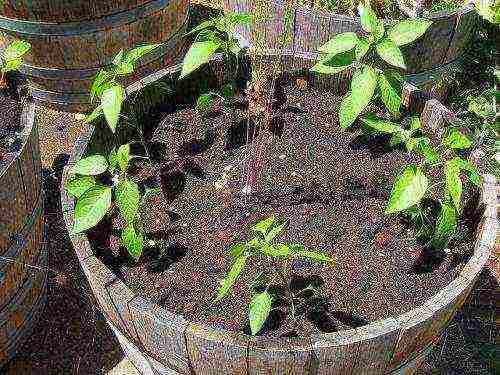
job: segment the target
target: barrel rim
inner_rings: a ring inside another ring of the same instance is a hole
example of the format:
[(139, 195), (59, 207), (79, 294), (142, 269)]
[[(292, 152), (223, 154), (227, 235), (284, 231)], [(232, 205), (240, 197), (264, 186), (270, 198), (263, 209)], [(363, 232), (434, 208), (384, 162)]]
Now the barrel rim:
[(34, 22), (36, 21), (21, 20), (0, 16), (0, 30), (7, 33), (16, 33), (22, 35), (32, 35), (50, 37), (60, 36), (67, 37), (78, 35), (92, 34), (106, 29), (113, 28), (135, 22), (139, 19), (144, 18), (154, 13), (161, 11), (174, 0), (152, 0), (152, 1), (134, 8), (104, 16), (96, 20), (83, 22), (74, 21), (66, 23)]
[[(422, 315), (432, 318), (444, 309), (451, 308), (451, 304), (457, 301), (457, 298), (472, 288), (477, 276), (485, 265), (494, 246), (495, 233), (498, 226), (496, 219), (486, 214), (496, 208), (497, 200), (496, 190), (497, 186), (495, 177), (488, 174), (483, 175), (482, 202), (486, 207), (482, 220), (482, 224), (477, 231), (478, 235), (474, 247), (474, 254), (461, 271), (459, 275), (427, 301), (409, 312), (373, 322), (365, 326), (337, 332), (317, 334), (310, 337), (275, 339), (258, 338), (217, 328), (207, 324), (200, 324), (185, 320), (182, 316), (173, 313), (157, 304), (153, 317), (157, 314), (168, 316), (172, 314), (190, 327), (197, 327), (216, 336), (225, 335), (239, 338), (247, 342), (252, 347), (262, 347), (266, 349), (271, 349), (292, 343), (299, 346), (304, 345), (308, 346), (309, 350), (315, 351), (319, 346), (325, 348), (338, 346), (339, 340), (345, 343), (354, 343), (385, 335), (389, 333), (396, 334), (409, 325), (416, 319), (422, 319)], [(79, 160), (84, 154), (90, 138), (95, 130), (95, 125), (91, 125), (81, 134), (78, 144), (82, 146), (75, 149), (68, 165), (64, 168), (61, 186), (61, 199), (67, 231), (70, 231), (71, 222), (74, 218), (74, 201), (67, 193), (64, 187), (70, 167)], [(87, 250), (91, 248), (87, 237), (83, 234), (78, 235), (70, 234), (71, 241), (75, 244), (75, 250), (81, 262), (92, 259), (109, 273), (109, 269), (93, 255), (84, 255), (77, 252), (83, 245)], [(154, 303), (142, 295), (133, 293), (127, 285), (119, 278), (115, 278), (114, 282), (119, 284), (121, 288), (126, 288), (133, 297), (129, 302), (140, 300)], [(153, 353), (145, 351), (151, 357), (159, 361)], [(129, 336), (122, 332), (129, 340), (134, 341)], [(103, 286), (104, 279), (98, 282)], [(272, 340), (272, 347), (267, 346)], [(111, 321), (110, 317), (106, 318)]]

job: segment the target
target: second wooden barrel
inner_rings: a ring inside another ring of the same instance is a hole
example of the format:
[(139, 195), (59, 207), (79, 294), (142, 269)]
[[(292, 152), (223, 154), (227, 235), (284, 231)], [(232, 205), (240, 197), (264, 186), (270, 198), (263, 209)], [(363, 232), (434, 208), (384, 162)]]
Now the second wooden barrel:
[(126, 50), (142, 44), (163, 43), (163, 46), (145, 57), (130, 81), (140, 78), (160, 68), (170, 67), (174, 68), (180, 64), (187, 47), (187, 41), (183, 36), (188, 17), (189, 0), (40, 0), (35, 3), (31, 0), (20, 0), (15, 2), (7, 1), (0, 5), (0, 48), (15, 39), (23, 39), (32, 44), (32, 52), (26, 56), (22, 71), (28, 76), (36, 101), (64, 110), (90, 110), (88, 93), (93, 78), (101, 68), (109, 64), (113, 56), (122, 49)]
[(22, 108), (21, 129), (19, 134), (17, 151), (8, 154), (0, 161), (0, 368), (15, 354), (21, 343), (29, 334), (34, 324), (44, 307), (48, 257), (45, 241), (41, 171), (37, 127), (35, 121), (35, 103), (29, 100)]

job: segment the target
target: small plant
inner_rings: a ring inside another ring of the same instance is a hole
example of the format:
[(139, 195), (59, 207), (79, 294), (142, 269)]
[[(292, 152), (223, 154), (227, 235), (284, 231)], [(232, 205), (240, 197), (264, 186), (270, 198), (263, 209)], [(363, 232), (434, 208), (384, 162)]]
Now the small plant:
[[(471, 140), (455, 125), (448, 127), (444, 133), (440, 144), (434, 147), (428, 137), (422, 135), (419, 118), (410, 118), (410, 129), (406, 129), (398, 124), (385, 120), (378, 119), (373, 116), (367, 116), (361, 120), (368, 126), (378, 132), (392, 134), (391, 144), (404, 143), (408, 152), (412, 152), (423, 156), (422, 162), (418, 165), (411, 164), (405, 167), (395, 181), (386, 209), (386, 214), (405, 212), (418, 229), (418, 235), (429, 240), (428, 244), (436, 249), (443, 249), (447, 247), (457, 228), (457, 218), (461, 210), (461, 200), (463, 188), (462, 172), (466, 175), (468, 181), (479, 188), (481, 187), (481, 178), (475, 167), (460, 156), (460, 152), (473, 146)], [(434, 203), (440, 203), (440, 212), (437, 220), (433, 220)], [(443, 176), (442, 179), (430, 183), (432, 176)], [(441, 194), (441, 198), (438, 202), (434, 199)], [(443, 170), (439, 173), (435, 173), (438, 168)]]
[[(127, 170), (131, 157), (129, 144), (123, 144), (117, 150), (113, 149), (108, 158), (101, 155), (93, 155), (82, 159), (71, 168), (69, 172), (70, 176), (66, 185), (66, 189), (69, 195), (77, 199), (75, 210), (75, 220), (72, 232), (76, 235), (97, 225), (111, 209), (113, 197), (119, 210), (127, 224), (122, 233), (122, 243), (134, 259), (139, 259), (144, 247), (144, 236), (138, 220), (138, 213), (141, 200), (141, 194), (138, 185), (127, 176)], [(106, 174), (113, 176), (111, 186), (99, 182), (97, 177)], [(115, 174), (118, 169), (119, 173)]]
[(94, 79), (90, 92), (90, 98), (92, 103), (96, 98), (100, 98), (100, 103), (92, 113), (87, 117), (86, 122), (91, 122), (97, 118), (104, 114), (106, 121), (112, 132), (115, 132), (119, 119), (123, 102), (126, 96), (126, 91), (124, 85), (118, 81), (118, 78), (124, 77), (133, 73), (135, 68), (135, 64), (141, 60), (146, 55), (161, 46), (161, 44), (155, 44), (137, 47), (126, 53), (123, 49), (113, 58), (111, 66), (107, 68), (101, 69)]
[[(349, 32), (338, 34), (318, 49), (323, 55), (311, 71), (323, 74), (337, 74), (354, 67), (350, 90), (340, 103), (339, 118), (341, 128), (346, 129), (350, 127), (373, 99), (379, 95), (388, 111), (395, 117), (399, 116), (401, 101), (401, 84), (403, 80), (397, 70), (386, 68), (387, 64), (396, 68), (405, 69), (405, 63), (400, 47), (410, 43), (417, 39), (425, 33), (431, 24), (431, 21), (420, 19), (412, 19), (399, 22), (389, 30), (386, 29), (382, 20), (378, 20), (370, 5), (364, 6), (360, 4), (358, 9), (364, 34), (359, 36), (354, 32)], [(375, 51), (379, 58), (375, 55)]]
[[(113, 197), (119, 210), (126, 222), (126, 227), (122, 232), (122, 243), (128, 251), (132, 258), (137, 260), (142, 253), (144, 246), (144, 235), (138, 217), (139, 206), (142, 199), (139, 186), (128, 177), (127, 171), (130, 160), (134, 158), (144, 158), (151, 162), (141, 129), (137, 124), (136, 128), (140, 139), (135, 143), (141, 143), (147, 156), (130, 155), (130, 146), (132, 142), (113, 148), (108, 157), (98, 154), (89, 156), (81, 160), (70, 169), (66, 189), (69, 195), (77, 199), (75, 210), (75, 220), (72, 233), (80, 233), (97, 225), (111, 209)], [(115, 133), (121, 115), (122, 105), (126, 95), (124, 86), (117, 79), (133, 73), (135, 64), (144, 56), (161, 45), (155, 44), (135, 48), (126, 53), (122, 50), (115, 56), (110, 67), (101, 70), (95, 78), (90, 91), (91, 102), (100, 97), (100, 105), (86, 118), (86, 122), (91, 122), (103, 114), (110, 129)], [(106, 185), (99, 182), (95, 177), (107, 174), (112, 177), (112, 185)], [(128, 123), (135, 125), (132, 121)]]
[(18, 70), (22, 64), (23, 60), (23, 56), (30, 51), (31, 47), (29, 43), (25, 41), (20, 40), (10, 43), (5, 49), (1, 57), (0, 66), (0, 89), (4, 89), (7, 87), (6, 74), (8, 72)]
[(196, 38), (185, 57), (183, 63), (180, 79), (184, 78), (211, 60), (216, 53), (222, 53), (226, 69), (229, 71), (229, 83), (222, 88), (220, 93), (210, 92), (202, 94), (198, 99), (196, 105), (197, 110), (201, 112), (207, 111), (213, 106), (213, 97), (218, 97), (223, 101), (233, 97), (234, 83), (238, 71), (239, 61), (242, 50), (242, 46), (235, 33), (235, 30), (238, 25), (248, 25), (251, 21), (251, 15), (247, 13), (232, 13), (209, 20), (205, 21), (185, 35), (196, 35)]
[[(251, 285), (254, 295), (250, 304), (248, 314), (251, 331), (254, 336), (261, 330), (271, 311), (274, 296), (270, 289), (278, 281), (285, 290), (285, 299), (289, 305), (291, 318), (295, 325), (296, 319), (296, 301), (300, 300), (299, 295), (305, 291), (304, 289), (294, 294), (291, 289), (291, 266), (294, 258), (306, 258), (317, 262), (332, 263), (333, 259), (321, 253), (307, 250), (303, 245), (278, 243), (275, 242), (276, 237), (282, 233), (288, 223), (279, 221), (273, 217), (255, 223), (251, 229), (256, 235), (249, 241), (233, 245), (230, 250), (230, 254), (234, 261), (232, 266), (217, 293), (215, 302), (218, 302), (228, 294), (249, 261), (256, 257), (262, 257), (268, 260), (273, 266), (273, 272), (269, 273), (261, 272), (257, 275)], [(315, 292), (314, 287), (310, 286), (306, 289)]]

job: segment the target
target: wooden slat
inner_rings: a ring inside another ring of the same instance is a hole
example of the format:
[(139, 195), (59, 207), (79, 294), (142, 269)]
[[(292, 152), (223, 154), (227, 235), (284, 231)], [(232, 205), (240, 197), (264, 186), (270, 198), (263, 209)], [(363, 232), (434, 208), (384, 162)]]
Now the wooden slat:
[(187, 349), (192, 370), (194, 375), (212, 375), (227, 374), (242, 375), (247, 374), (247, 365), (248, 343), (246, 338), (236, 334), (209, 329), (199, 325), (191, 323), (187, 328), (185, 334)]
[(471, 10), (471, 7), (466, 7), (452, 16), (455, 23), (454, 31), (443, 63), (448, 63), (455, 60), (462, 55), (465, 50), (470, 44), (475, 34), (476, 28), (478, 21), (478, 17), (475, 11)]
[(424, 109), (421, 115), (421, 123), (424, 133), (429, 135), (434, 143), (439, 143), (444, 132), (445, 128), (448, 123), (450, 119), (454, 114), (447, 108), (438, 101), (434, 99), (431, 99), (426, 102)]
[(356, 331), (353, 329), (350, 330), (315, 336), (312, 340), (313, 344), (313, 348), (319, 365), (317, 371), (317, 375), (349, 375), (353, 374), (353, 369), (355, 365), (359, 347), (359, 342), (352, 341)]
[(300, 375), (310, 374), (312, 370), (317, 367), (317, 362), (315, 359), (314, 352), (310, 340), (306, 339), (290, 339), (283, 338), (279, 339), (255, 339), (250, 342), (248, 352), (248, 375), (261, 375), (268, 374), (285, 375), (289, 374)]
[(109, 293), (112, 302), (118, 315), (121, 317), (121, 320), (126, 328), (126, 331), (123, 332), (128, 338), (136, 342), (139, 342), (139, 338), (136, 331), (133, 320), (133, 317), (129, 307), (129, 303), (136, 295), (125, 285), (123, 281), (116, 277), (112, 282), (106, 285), (107, 292)]
[(164, 366), (181, 374), (190, 374), (188, 354), (184, 337), (184, 333), (187, 327), (187, 322), (181, 317), (175, 315), (161, 308), (157, 305), (141, 297), (138, 297), (131, 301), (129, 305), (135, 327), (139, 337), (139, 341), (147, 354), (154, 358)]

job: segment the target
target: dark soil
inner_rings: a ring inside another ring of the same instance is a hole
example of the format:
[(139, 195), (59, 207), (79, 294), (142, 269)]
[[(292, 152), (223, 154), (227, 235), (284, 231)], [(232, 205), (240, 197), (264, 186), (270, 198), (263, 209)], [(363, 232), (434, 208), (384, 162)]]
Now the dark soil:
[[(312, 284), (319, 288), (321, 297), (304, 300), (297, 328), (293, 333), (283, 304), (278, 300), (262, 334), (272, 336), (294, 335), (305, 336), (318, 332), (329, 332), (362, 326), (376, 320), (406, 312), (422, 304), (455, 278), (472, 250), (474, 223), (465, 223), (461, 229), (462, 239), (455, 244), (454, 252), (447, 254), (431, 250), (415, 239), (415, 232), (395, 216), (383, 215), (386, 201), (396, 175), (404, 164), (413, 160), (401, 149), (391, 149), (384, 137), (367, 137), (358, 129), (341, 133), (337, 121), (337, 110), (341, 97), (292, 85), (287, 88), (288, 105), (281, 119), (275, 120), (273, 133), (265, 131), (247, 139), (247, 129), (253, 135), (252, 123), (247, 127), (244, 97), (235, 103), (233, 112), (221, 107), (211, 114), (202, 116), (188, 106), (178, 107), (175, 112), (166, 115), (150, 136), (150, 148), (155, 160), (154, 171), (140, 163), (131, 173), (146, 185), (158, 181), (164, 193), (149, 197), (143, 212), (143, 223), (149, 239), (155, 239), (156, 246), (147, 249), (138, 264), (133, 264), (119, 246), (119, 237), (123, 222), (115, 213), (88, 234), (98, 255), (130, 288), (187, 319), (226, 329), (248, 333), (247, 312), (251, 294), (249, 285), (259, 271), (272, 269), (268, 262), (257, 258), (248, 265), (229, 296), (216, 305), (212, 301), (231, 264), (228, 250), (232, 244), (249, 238), (249, 227), (257, 221), (273, 215), (290, 221), (286, 232), (279, 238), (279, 242), (300, 243), (311, 249), (329, 254), (337, 260), (334, 266), (319, 265), (305, 260), (294, 260), (292, 287), (298, 288)], [(262, 168), (257, 191), (249, 197), (241, 194), (249, 168), (244, 161), (264, 138), (270, 141), (262, 156)]]
[(10, 162), (12, 154), (20, 150), (22, 146), (22, 140), (19, 133), (22, 131), (20, 118), (21, 114), (22, 106), (16, 91), (17, 82), (15, 77), (8, 75), (8, 87), (4, 89), (0, 89), (0, 171)]

